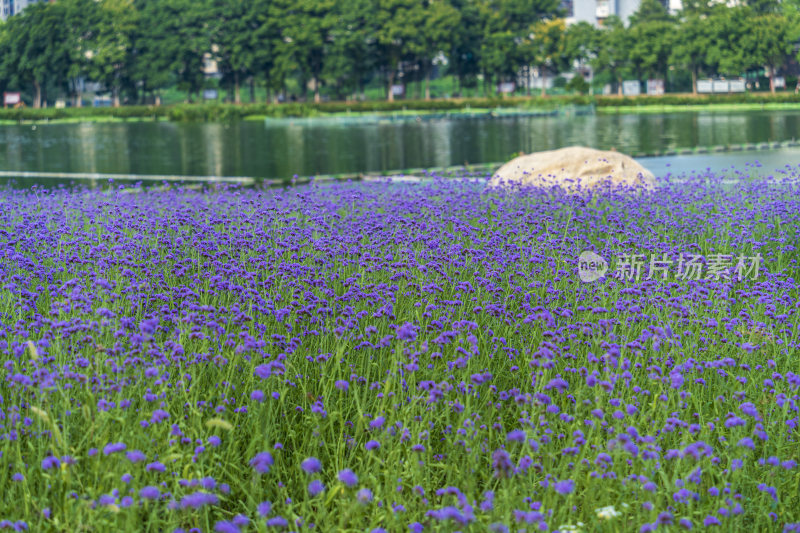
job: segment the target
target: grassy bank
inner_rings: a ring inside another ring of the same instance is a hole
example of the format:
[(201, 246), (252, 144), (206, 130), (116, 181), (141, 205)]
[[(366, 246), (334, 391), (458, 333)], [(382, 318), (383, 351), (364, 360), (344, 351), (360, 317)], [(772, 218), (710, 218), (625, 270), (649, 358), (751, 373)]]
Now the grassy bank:
[(128, 106), (116, 108), (0, 109), (0, 120), (17, 122), (26, 121), (105, 120), (113, 119), (126, 120), (137, 119), (181, 121), (220, 121), (244, 119), (249, 117), (284, 118), (314, 117), (344, 115), (351, 113), (364, 114), (411, 112), (433, 112), (494, 109), (498, 108), (543, 109), (554, 109), (560, 106), (572, 104), (588, 104), (592, 102), (590, 97), (570, 97), (566, 98), (511, 98), (501, 99), (485, 98), (438, 100), (408, 100), (393, 102), (375, 101), (355, 102), (297, 103), (275, 104), (179, 104), (167, 106)]
[(487, 111), (492, 109), (549, 110), (572, 105), (592, 105), (605, 112), (665, 112), (689, 110), (732, 110), (789, 109), (800, 108), (800, 96), (793, 93), (747, 93), (732, 95), (675, 95), (626, 97), (608, 96), (585, 96), (577, 95), (540, 97), (476, 98), (423, 100), (304, 103), (269, 104), (179, 104), (164, 106), (128, 106), (116, 108), (92, 108), (0, 109), (0, 123), (8, 124), (33, 121), (50, 122), (117, 121), (128, 120), (210, 121), (225, 121), (247, 119), (321, 117), (406, 113), (415, 114), (441, 112)]
[(792, 103), (765, 102), (763, 103), (708, 103), (692, 105), (662, 105), (656, 104), (613, 106), (596, 107), (597, 111), (602, 113), (617, 114), (644, 113), (666, 113), (708, 111), (716, 112), (735, 111), (752, 111), (767, 110), (771, 111), (786, 110), (800, 110), (800, 102)]

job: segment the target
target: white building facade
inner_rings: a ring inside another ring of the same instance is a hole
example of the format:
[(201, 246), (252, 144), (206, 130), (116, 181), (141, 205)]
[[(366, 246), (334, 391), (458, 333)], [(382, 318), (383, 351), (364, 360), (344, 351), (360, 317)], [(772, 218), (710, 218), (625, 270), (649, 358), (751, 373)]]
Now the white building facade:
[[(567, 24), (579, 22), (587, 22), (595, 26), (602, 26), (604, 20), (613, 15), (618, 16), (627, 25), (629, 17), (635, 13), (639, 8), (641, 0), (564, 0), (561, 5), (567, 12)], [(681, 0), (660, 0), (662, 4), (671, 14), (677, 13), (682, 7)]]
[(19, 13), (27, 7), (28, 5), (36, 3), (44, 0), (0, 0), (0, 20), (6, 21), (9, 17)]

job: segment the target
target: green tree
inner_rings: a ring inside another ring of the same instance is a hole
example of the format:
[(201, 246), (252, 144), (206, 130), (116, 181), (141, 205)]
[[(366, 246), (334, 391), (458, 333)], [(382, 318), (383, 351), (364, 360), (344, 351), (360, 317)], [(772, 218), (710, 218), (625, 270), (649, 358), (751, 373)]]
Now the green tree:
[[(524, 41), (530, 45), (526, 49), (530, 51), (526, 56), (527, 62), (536, 66), (543, 78), (548, 73), (556, 74), (568, 68), (572, 59), (568, 50), (566, 36), (566, 28), (564, 19), (542, 20), (534, 24), (529, 39)], [(546, 87), (543, 79), (541, 90), (541, 95), (546, 97)]]
[[(495, 79), (516, 79), (521, 69), (533, 63), (544, 65), (547, 59), (540, 59), (550, 51), (553, 35), (542, 30), (552, 28), (546, 25), (541, 26), (542, 21), (555, 19), (560, 13), (557, 0), (484, 0), (479, 4), (484, 22), (484, 29), (480, 57), (480, 64), (486, 81), (491, 85)], [(540, 38), (551, 39), (547, 42), (534, 43), (534, 32), (538, 32)]]
[(377, 10), (375, 14), (376, 26), (376, 40), (378, 55), (380, 63), (386, 74), (387, 98), (390, 102), (394, 100), (393, 88), (400, 63), (409, 56), (425, 22), (425, 13), (423, 4), (414, 0), (377, 0)]
[(740, 6), (728, 7), (720, 5), (715, 7), (709, 16), (710, 42), (706, 52), (706, 59), (710, 71), (715, 74), (736, 76), (740, 75), (756, 62), (753, 52), (742, 46), (743, 41), (749, 39), (747, 34), (752, 30), (751, 23), (753, 12), (746, 6)]
[[(160, 5), (163, 0), (134, 0), (135, 8), (139, 14), (138, 23), (134, 31), (130, 53), (130, 74), (135, 83), (141, 90), (141, 97), (144, 98), (149, 95), (157, 95), (159, 91), (175, 81), (171, 59), (159, 49), (160, 40), (153, 29), (153, 25), (158, 24), (164, 28), (169, 27), (158, 19), (161, 13)], [(159, 102), (158, 96), (154, 99)]]
[(375, 46), (376, 46), (374, 13), (376, 9), (376, 0), (340, 0), (336, 2), (335, 11), (336, 22), (331, 32), (332, 43), (325, 65), (324, 77), (336, 88), (337, 94), (346, 89), (350, 95), (360, 91), (363, 97), (364, 84), (376, 66), (375, 57)]
[(566, 90), (574, 91), (582, 95), (588, 92), (590, 88), (589, 83), (585, 79), (582, 73), (576, 73), (567, 83), (565, 86)]
[(669, 62), (675, 41), (675, 24), (669, 20), (650, 20), (639, 22), (629, 28), (631, 46), (629, 50), (629, 55), (632, 68), (638, 77), (660, 77), (666, 80), (668, 72)]
[(756, 15), (777, 14), (782, 11), (782, 0), (747, 0), (746, 4)]
[(749, 31), (745, 35), (741, 46), (747, 47), (750, 52), (750, 66), (764, 66), (770, 85), (770, 92), (775, 92), (774, 78), (777, 68), (784, 65), (792, 50), (792, 34), (788, 18), (781, 14), (775, 13), (765, 13), (749, 19)]
[(675, 42), (675, 22), (661, 2), (657, 0), (642, 0), (638, 10), (630, 17), (629, 36), (629, 56), (631, 67), (638, 78), (646, 77), (660, 77), (667, 80), (669, 61)]
[(560, 0), (491, 0), (494, 9), (499, 13), (500, 17), (505, 23), (510, 30), (519, 36), (525, 36), (533, 24), (546, 19), (551, 19), (559, 17), (563, 15), (559, 7)]
[(480, 54), (480, 65), (484, 80), (484, 92), (487, 85), (492, 86), (496, 78), (509, 78), (516, 77), (518, 70), (525, 62), (525, 49), (521, 46), (523, 38), (515, 36), (511, 30), (503, 27), (502, 19), (497, 15), (490, 15), (487, 19), (487, 29), (482, 38)]
[(130, 63), (130, 52), (132, 48), (132, 39), (135, 33), (138, 15), (131, 0), (100, 0), (97, 4), (97, 18), (93, 37), (89, 42), (89, 47), (84, 54), (88, 61), (88, 75), (93, 80), (101, 83), (112, 92), (113, 104), (117, 108), (120, 104), (120, 92), (128, 74), (126, 70)]
[(287, 96), (287, 82), (300, 72), (302, 59), (300, 55), (300, 50), (294, 43), (294, 39), (291, 34), (294, 28), (290, 25), (285, 24), (287, 13), (293, 7), (291, 2), (285, 1), (277, 2), (273, 0), (267, 3), (267, 12), (271, 27), (273, 22), (278, 22), (273, 28), (275, 33), (272, 37), (269, 62), (271, 67), (269, 71), (270, 84), (275, 88)]
[(589, 61), (596, 57), (599, 37), (599, 30), (589, 23), (584, 21), (580, 21), (571, 25), (566, 28), (565, 41), (565, 50), (568, 57), (581, 63)]
[(798, 20), (800, 17), (800, 0), (783, 0), (780, 4), (780, 12), (787, 17), (795, 28), (795, 29), (800, 30), (800, 28), (796, 28)]
[(453, 33), (452, 45), (448, 55), (448, 73), (454, 76), (454, 80), (458, 82), (458, 87), (455, 92), (460, 92), (460, 87), (471, 88), (477, 86), (477, 77), (481, 70), (481, 50), (483, 27), (484, 21), (478, 0), (451, 0), (451, 4), (460, 14), (460, 23)]
[(68, 44), (68, 33), (65, 21), (65, 10), (61, 4), (37, 4), (28, 7), (20, 14), (10, 18), (3, 27), (1, 48), (3, 57), (0, 66), (3, 76), (11, 87), (24, 88), (31, 85), (33, 89), (33, 107), (40, 108), (43, 100), (43, 88), (49, 84), (65, 85), (68, 78), (71, 56)]
[(430, 76), (434, 58), (441, 52), (451, 49), (456, 41), (456, 30), (460, 23), (460, 14), (448, 1), (432, 1), (428, 0), (424, 7), (425, 22), (412, 49), (419, 59), (424, 73), (425, 83), (425, 99), (430, 100)]
[(223, 74), (224, 78), (233, 88), (235, 104), (241, 103), (240, 89), (242, 81), (247, 78), (251, 80), (251, 103), (254, 99), (254, 94), (252, 78), (256, 64), (256, 52), (258, 44), (255, 38), (258, 22), (257, 13), (254, 8), (254, 4), (247, 0), (212, 0), (210, 12), (212, 21), (210, 42), (212, 54), (217, 61), (218, 67)]
[(712, 31), (707, 17), (699, 14), (695, 11), (687, 13), (676, 29), (674, 43), (669, 62), (677, 67), (690, 70), (692, 79), (692, 93), (697, 94), (697, 80), (700, 72), (708, 69), (706, 53), (712, 43)]
[(681, 16), (689, 16), (693, 15), (700, 16), (708, 16), (720, 3), (716, 0), (682, 0)]
[(190, 101), (203, 87), (205, 82), (203, 68), (205, 60), (211, 52), (210, 9), (206, 0), (136, 0), (140, 15), (134, 46), (135, 77), (145, 89), (153, 91), (166, 87), (173, 79), (179, 89), (188, 92)]
[[(800, 39), (800, 0), (784, 0), (781, 4), (781, 12), (787, 19), (790, 30), (789, 35), (789, 40), (794, 43), (798, 42)], [(800, 50), (795, 57), (796, 60), (800, 61)], [(800, 87), (800, 80), (798, 83), (798, 87)]]
[(605, 21), (603, 27), (598, 34), (598, 38), (595, 57), (590, 62), (595, 71), (607, 76), (617, 84), (618, 94), (622, 95), (622, 85), (623, 77), (629, 72), (630, 60), (629, 50), (632, 45), (628, 31), (619, 17), (610, 15)]
[(284, 87), (284, 80), (281, 76), (276, 63), (276, 52), (280, 38), (281, 23), (278, 9), (271, 0), (252, 0), (253, 21), (255, 26), (253, 30), (253, 40), (256, 44), (253, 53), (253, 63), (252, 67), (254, 77), (261, 79), (265, 85), (268, 102), (275, 91), (280, 90)]
[(669, 13), (662, 3), (658, 0), (642, 0), (639, 7), (635, 13), (630, 16), (629, 21), (629, 26), (634, 27), (642, 23), (655, 22), (667, 22), (673, 20)]
[(320, 102), (320, 87), (325, 60), (332, 43), (332, 31), (336, 21), (334, 8), (336, 0), (276, 0), (281, 19), (281, 34), (283, 45), (277, 48), (276, 53), (287, 55), (286, 63), (298, 67), (301, 77), (301, 91), (305, 91), (306, 81), (311, 80), (314, 87), (314, 102)]
[(63, 0), (61, 3), (64, 10), (65, 22), (67, 30), (67, 40), (65, 44), (69, 51), (70, 56), (68, 72), (68, 86), (67, 90), (73, 98), (74, 106), (82, 107), (82, 84), (90, 74), (91, 63), (98, 31), (100, 27), (100, 14), (99, 3), (94, 0)]
[(576, 66), (578, 71), (576, 76), (571, 80), (571, 84), (567, 87), (576, 90), (582, 94), (588, 91), (589, 87), (583, 76), (584, 65), (591, 63), (597, 56), (597, 49), (599, 37), (599, 30), (589, 23), (584, 21), (580, 21), (567, 27), (564, 37), (565, 41), (565, 53), (568, 60)]

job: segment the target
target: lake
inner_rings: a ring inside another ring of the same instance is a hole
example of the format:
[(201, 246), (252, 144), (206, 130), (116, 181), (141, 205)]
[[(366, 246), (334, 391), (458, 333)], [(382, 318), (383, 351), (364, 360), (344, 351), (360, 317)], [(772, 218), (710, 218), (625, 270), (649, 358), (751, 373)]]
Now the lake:
[[(246, 121), (231, 123), (113, 122), (90, 123), (30, 124), (0, 126), (0, 170), (15, 171), (84, 172), (127, 174), (246, 176), (270, 178), (356, 172), (377, 172), (408, 168), (435, 167), (506, 161), (515, 153), (552, 149), (577, 144), (630, 153), (642, 153), (705, 146), (783, 141), (800, 138), (800, 111), (705, 112), (652, 114), (515, 117), (342, 125), (332, 121)], [(701, 165), (715, 168), (734, 160), (751, 160), (758, 157), (778, 166), (797, 160), (798, 151), (780, 150), (762, 154), (750, 152), (647, 159), (657, 176), (664, 171), (677, 172)]]

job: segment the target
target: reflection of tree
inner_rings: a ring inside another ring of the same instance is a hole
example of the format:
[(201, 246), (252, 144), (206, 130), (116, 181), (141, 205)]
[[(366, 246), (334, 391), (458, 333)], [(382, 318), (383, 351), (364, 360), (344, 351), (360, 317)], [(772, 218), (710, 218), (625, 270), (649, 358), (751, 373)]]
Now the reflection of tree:
[[(74, 139), (69, 145), (69, 153), (74, 159), (75, 164), (69, 167), (72, 171), (98, 172), (97, 159), (98, 155), (97, 150), (98, 145), (97, 124), (89, 123), (83, 123), (78, 125), (74, 137), (68, 136)], [(126, 172), (130, 170), (127, 166), (124, 170), (114, 166), (114, 172)]]
[(25, 144), (36, 142), (35, 138), (25, 142), (26, 137), (33, 135), (28, 127), (20, 126), (9, 126), (11, 125), (0, 128), (0, 147), (4, 148), (3, 158), (0, 158), (0, 164), (3, 169), (16, 170), (28, 170), (25, 160), (26, 151), (24, 145)]
[[(237, 167), (241, 159), (241, 148), (237, 135), (225, 128), (230, 128), (229, 124), (216, 124), (207, 124), (202, 128), (203, 146), (203, 151), (206, 161), (204, 174), (220, 176), (231, 174), (237, 174), (238, 172), (232, 172), (223, 164), (228, 163), (232, 163)], [(227, 153), (231, 148), (231, 144), (237, 153), (233, 154)]]

